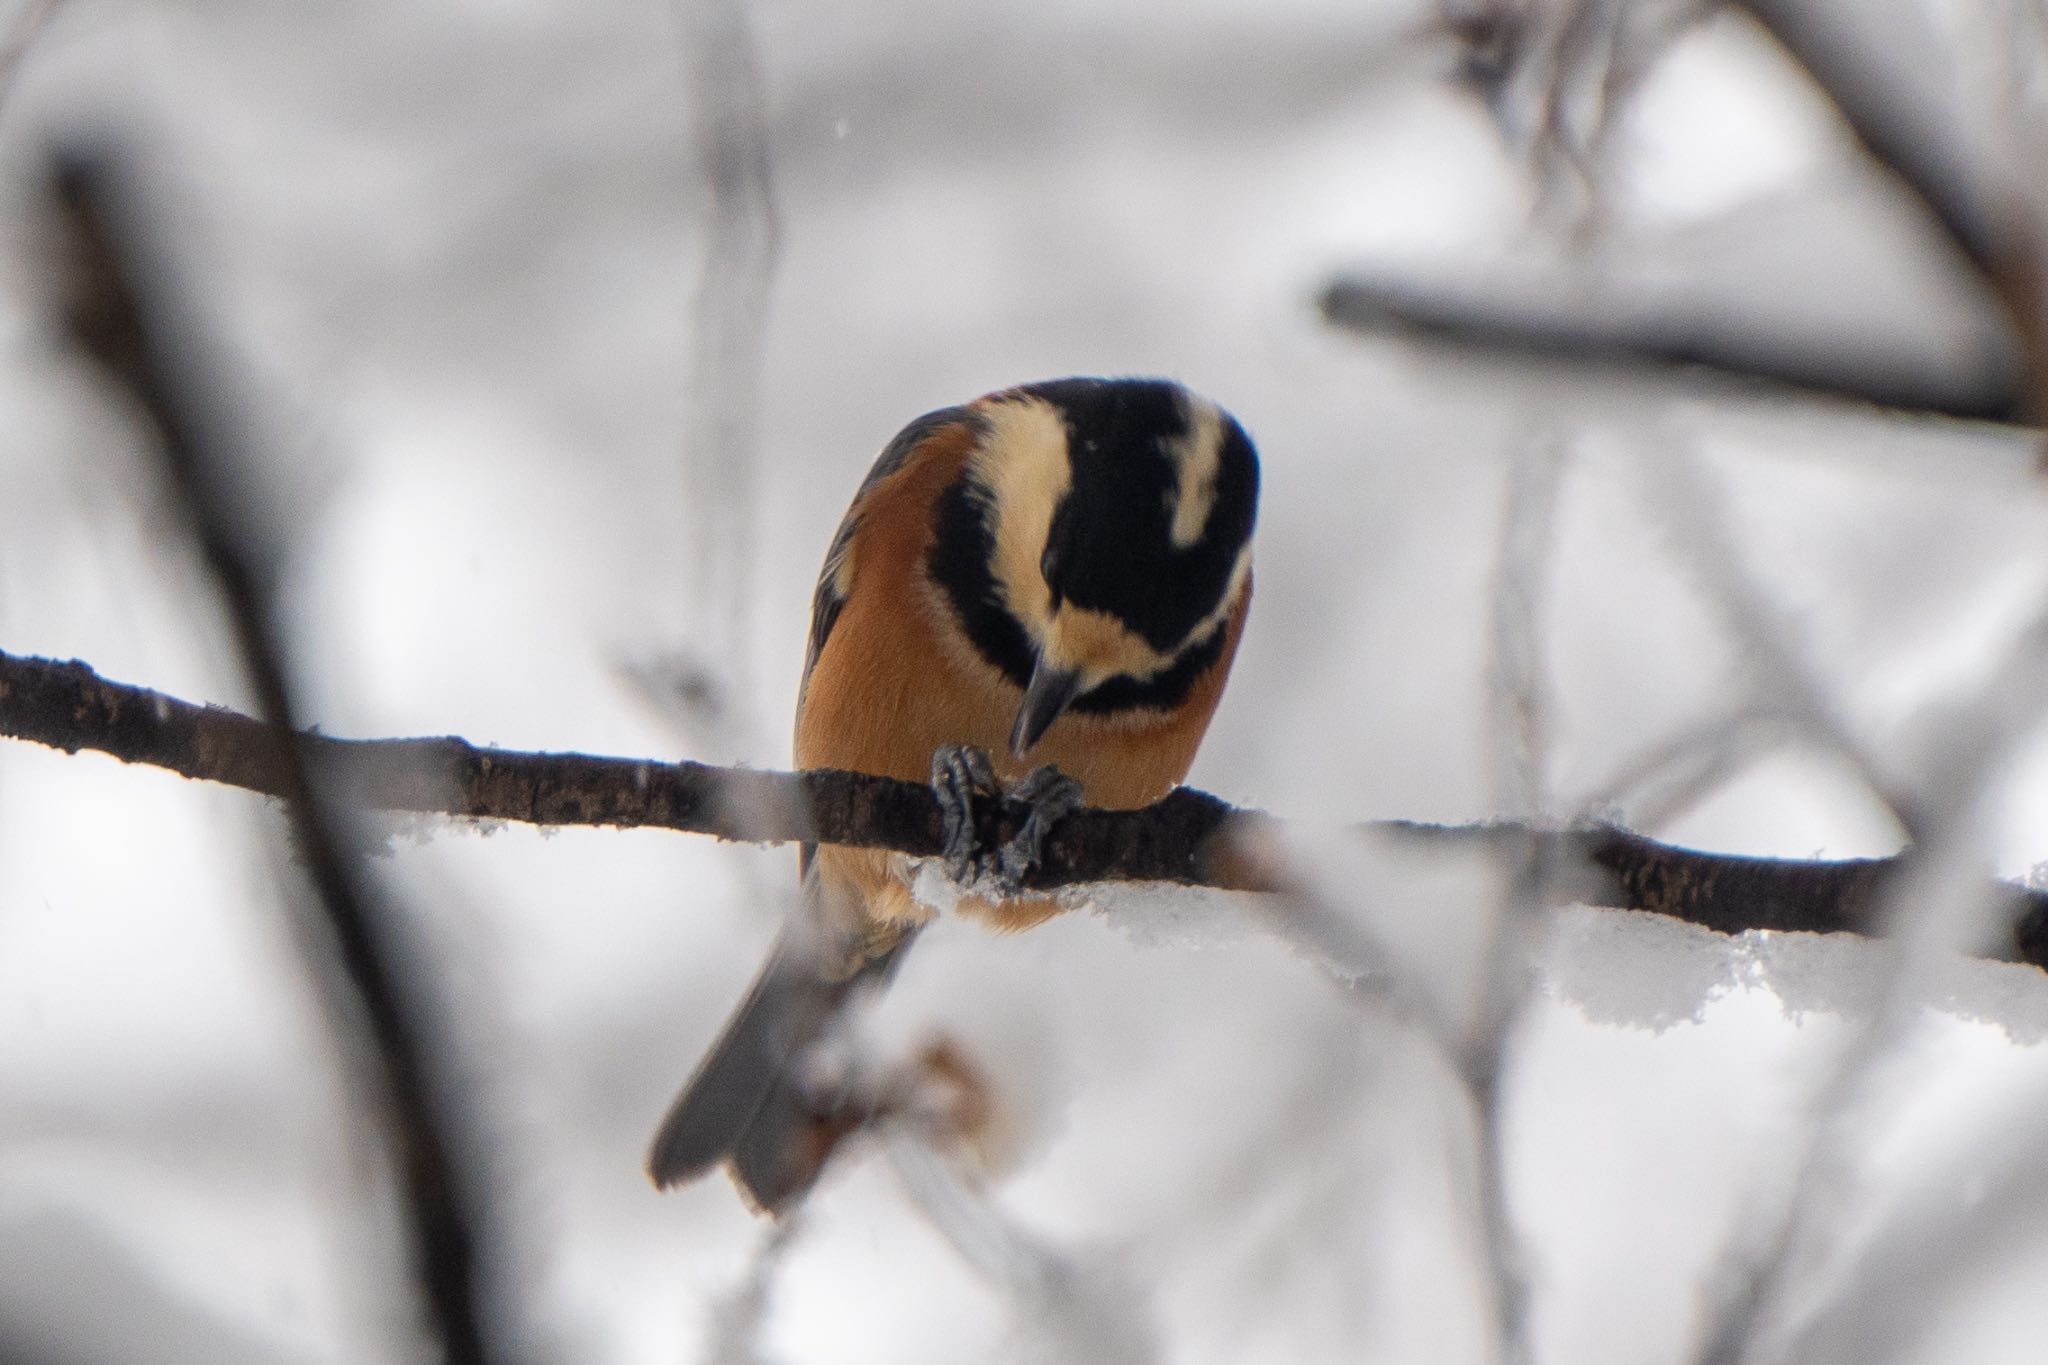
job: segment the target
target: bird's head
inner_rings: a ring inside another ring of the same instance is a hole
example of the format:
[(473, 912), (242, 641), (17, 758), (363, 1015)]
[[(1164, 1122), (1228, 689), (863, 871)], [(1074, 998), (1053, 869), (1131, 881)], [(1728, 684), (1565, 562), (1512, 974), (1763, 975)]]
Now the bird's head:
[(1076, 379), (1035, 384), (990, 395), (969, 407), (980, 436), (962, 479), (940, 504), (932, 567), (978, 652), (1023, 690), (1010, 745), (1022, 757), (1063, 713), (1165, 711), (1177, 705), (1223, 650), (1226, 626), (1248, 587), (1258, 487), (1257, 459), (1252, 444), (1234, 417), (1177, 384), (1159, 379)]

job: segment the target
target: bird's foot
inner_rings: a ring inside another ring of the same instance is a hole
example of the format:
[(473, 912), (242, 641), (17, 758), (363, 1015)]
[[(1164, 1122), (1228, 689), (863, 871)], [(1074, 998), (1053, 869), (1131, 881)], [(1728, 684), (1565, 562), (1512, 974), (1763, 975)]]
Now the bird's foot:
[[(986, 750), (971, 746), (945, 745), (933, 752), (932, 785), (942, 813), (944, 833), (943, 855), (952, 878), (963, 887), (987, 890), (1002, 898), (1013, 898), (1025, 893), (1025, 880), (1040, 863), (1047, 838), (1058, 822), (1085, 804), (1081, 784), (1050, 765), (1039, 767), (1005, 790), (997, 778)], [(993, 849), (982, 847), (974, 825), (972, 800), (977, 795), (1019, 802), (1027, 807), (1025, 818), (1013, 837)]]
[(1001, 794), (1001, 787), (986, 749), (949, 743), (934, 750), (931, 763), (931, 784), (943, 818), (943, 856), (952, 879), (963, 885), (972, 885), (984, 874), (986, 857), (980, 846), (974, 821), (973, 800), (976, 796), (991, 797)]
[(1028, 807), (1026, 817), (1015, 836), (996, 850), (997, 884), (1021, 892), (1025, 878), (1039, 866), (1052, 829), (1067, 816), (1085, 805), (1081, 783), (1048, 764), (1029, 773), (1005, 792), (1007, 799), (1022, 802)]

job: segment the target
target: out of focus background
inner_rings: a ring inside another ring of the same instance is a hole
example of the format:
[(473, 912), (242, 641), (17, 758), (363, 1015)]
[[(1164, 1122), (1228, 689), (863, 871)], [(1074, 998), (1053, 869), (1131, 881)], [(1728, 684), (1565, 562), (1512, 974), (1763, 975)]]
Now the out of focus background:
[[(661, 1196), (640, 1172), (651, 1128), (745, 987), (790, 900), (794, 854), (668, 834), (387, 820), (371, 871), (407, 920), (463, 1137), (485, 1315), (500, 1358), (525, 1361), (2034, 1361), (2048, 1256), (2048, 980), (1949, 949), (1975, 912), (1954, 879), (1921, 888), (1945, 928), (1910, 953), (1818, 936), (1726, 939), (1649, 917), (1578, 908), (1540, 917), (1510, 989), (1478, 949), (1501, 876), (1368, 855), (1338, 827), (1367, 819), (1615, 818), (1666, 839), (1730, 852), (1846, 858), (1937, 835), (1948, 867), (2023, 877), (2048, 850), (2048, 760), (2035, 658), (2048, 601), (2048, 502), (2041, 476), (2046, 27), (2033, 0), (1074, 3), (552, 3), (548, 0), (10, 0), (0, 72), (0, 644), (197, 700), (251, 705), (217, 598), (134, 405), (76, 352), (55, 315), (48, 177), (54, 148), (93, 145), (128, 169), (153, 253), (192, 305), (233, 422), (237, 500), (266, 551), (303, 718), (333, 735), (458, 734), (478, 743), (784, 767), (813, 572), (868, 461), (914, 415), (1011, 383), (1072, 373), (1170, 374), (1239, 415), (1264, 458), (1257, 610), (1194, 784), (1295, 820), (1327, 913), (1370, 927), (1373, 961), (1346, 963), (1249, 898), (1118, 891), (1023, 936), (937, 923), (861, 1034), (879, 1057), (950, 1038), (992, 1083), (1003, 1150), (971, 1173), (879, 1140), (849, 1148), (797, 1218), (772, 1233), (719, 1177)], [(384, 1136), (303, 950), (312, 909), (271, 803), (109, 759), (0, 743), (0, 1354), (23, 1362), (431, 1360)]]

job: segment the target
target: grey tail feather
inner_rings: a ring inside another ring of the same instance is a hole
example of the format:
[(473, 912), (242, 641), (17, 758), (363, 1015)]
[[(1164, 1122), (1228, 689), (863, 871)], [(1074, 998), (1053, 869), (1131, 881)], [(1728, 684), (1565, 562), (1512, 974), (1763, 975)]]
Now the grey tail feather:
[(802, 1055), (823, 1037), (849, 998), (866, 984), (887, 978), (909, 937), (844, 980), (827, 980), (814, 957), (785, 933), (706, 1059), (665, 1115), (651, 1146), (647, 1169), (656, 1186), (665, 1188), (691, 1180), (722, 1160), (731, 1159), (735, 1179), (759, 1210), (778, 1212), (814, 1182), (833, 1144), (833, 1120), (801, 1087)]

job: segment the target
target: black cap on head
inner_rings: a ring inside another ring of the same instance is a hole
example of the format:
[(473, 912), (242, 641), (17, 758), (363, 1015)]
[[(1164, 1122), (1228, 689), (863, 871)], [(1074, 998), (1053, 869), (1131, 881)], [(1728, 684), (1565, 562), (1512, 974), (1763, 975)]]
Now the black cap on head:
[(1055, 511), (1040, 567), (1056, 601), (1110, 613), (1163, 654), (1175, 651), (1222, 601), (1255, 524), (1259, 472), (1254, 446), (1235, 419), (1171, 381), (1070, 379), (1030, 386), (1023, 391), (1050, 400), (1062, 412), (1068, 433), (1071, 486)]

